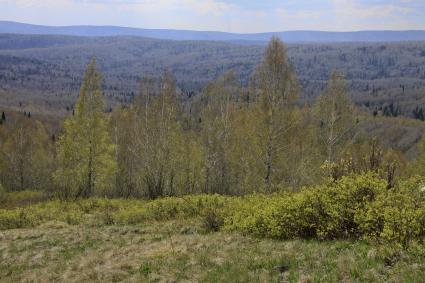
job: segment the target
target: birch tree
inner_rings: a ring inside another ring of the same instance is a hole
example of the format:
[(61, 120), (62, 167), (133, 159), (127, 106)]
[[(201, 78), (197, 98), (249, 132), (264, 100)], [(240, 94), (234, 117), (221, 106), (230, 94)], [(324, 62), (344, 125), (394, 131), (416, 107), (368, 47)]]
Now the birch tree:
[(205, 166), (205, 187), (204, 191), (207, 193), (216, 193), (229, 194), (231, 187), (231, 169), (229, 161), (230, 149), (230, 144), (229, 144), (233, 129), (233, 115), (235, 112), (235, 106), (234, 101), (238, 94), (240, 88), (236, 79), (234, 72), (228, 72), (206, 88), (205, 93), (207, 103), (201, 113), (202, 121), (202, 135), (206, 153)]
[(341, 154), (354, 137), (356, 122), (355, 123), (354, 107), (350, 101), (346, 91), (346, 82), (344, 78), (341, 74), (334, 72), (331, 77), (324, 93), (318, 97), (314, 107), (315, 123), (316, 121), (318, 142), (323, 158), (329, 168), (338, 161), (341, 156)]
[(265, 52), (262, 62), (257, 70), (255, 80), (259, 93), (261, 108), (261, 113), (262, 129), (259, 129), (264, 144), (262, 158), (264, 165), (264, 183), (267, 191), (272, 190), (272, 185), (276, 185), (281, 183), (282, 179), (278, 177), (278, 173), (283, 171), (280, 162), (283, 162), (285, 149), (287, 149), (284, 139), (293, 126), (291, 122), (293, 111), (294, 103), (298, 96), (299, 92), (299, 86), (298, 81), (288, 58), (285, 46), (280, 39), (274, 37), (270, 42)]

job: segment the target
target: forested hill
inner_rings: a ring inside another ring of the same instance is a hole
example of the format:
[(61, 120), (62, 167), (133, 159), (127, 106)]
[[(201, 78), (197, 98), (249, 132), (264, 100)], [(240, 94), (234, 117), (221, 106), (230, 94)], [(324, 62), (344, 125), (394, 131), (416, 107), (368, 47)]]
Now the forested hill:
[[(86, 37), (43, 35), (22, 35), (0, 34), (0, 105), (18, 110), (55, 112), (62, 111), (74, 103), (80, 87), (84, 67), (93, 55), (97, 58), (100, 69), (104, 76), (104, 90), (110, 104), (129, 102), (138, 91), (138, 82), (144, 74), (160, 75), (166, 69), (171, 70), (177, 79), (178, 86), (186, 93), (191, 94), (198, 91), (207, 83), (230, 69), (235, 70), (243, 84), (247, 85), (255, 67), (260, 61), (264, 47), (257, 45), (250, 46), (218, 41), (181, 41), (163, 40), (135, 37)], [(288, 44), (288, 53), (301, 83), (303, 99), (315, 98), (323, 89), (333, 69), (343, 71), (349, 81), (349, 92), (356, 103), (369, 107), (371, 111), (376, 109), (388, 116), (396, 116), (402, 114), (408, 116), (418, 116), (425, 103), (425, 42), (400, 42), (396, 43), (345, 43), (323, 44)]]
[(368, 31), (346, 32), (303, 31), (291, 31), (277, 32), (255, 33), (246, 34), (211, 31), (178, 30), (166, 29), (147, 29), (113, 26), (59, 26), (59, 27), (35, 25), (14, 22), (0, 21), (0, 33), (33, 34), (67, 35), (82, 36), (138, 36), (162, 39), (183, 40), (204, 40), (227, 41), (248, 41), (267, 42), (274, 35), (279, 37), (284, 41), (289, 43), (304, 42), (366, 42), (399, 41), (412, 41), (425, 40), (425, 31), (417, 30), (395, 31)]

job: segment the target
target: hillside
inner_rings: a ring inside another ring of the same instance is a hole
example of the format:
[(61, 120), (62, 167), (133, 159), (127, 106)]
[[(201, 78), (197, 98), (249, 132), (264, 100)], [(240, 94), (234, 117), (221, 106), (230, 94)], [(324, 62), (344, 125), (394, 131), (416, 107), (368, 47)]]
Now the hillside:
[(325, 1), (159, 0), (0, 0), (0, 282), (62, 282), (237, 283), (388, 282), (425, 283), (425, 0), (331, 0)]
[[(171, 70), (177, 78), (178, 86), (186, 93), (199, 91), (204, 85), (230, 69), (235, 70), (244, 85), (248, 84), (250, 76), (261, 59), (264, 47), (257, 45), (245, 45), (215, 41), (180, 41), (164, 40), (136, 37), (85, 37), (46, 35), (21, 35), (1, 34), (0, 39), (0, 106), (35, 112), (47, 111), (57, 113), (74, 104), (80, 86), (84, 67), (92, 57), (96, 57), (104, 76), (104, 90), (110, 104), (129, 102), (138, 91), (138, 82), (144, 74), (160, 75), (165, 69)], [(372, 110), (376, 108), (383, 113), (385, 107), (393, 109), (389, 115), (403, 115), (411, 116), (414, 109), (424, 106), (425, 78), (425, 42), (401, 42), (397, 43), (352, 43), (316, 44), (288, 44), (288, 52), (301, 84), (303, 98), (312, 99), (323, 90), (332, 70), (344, 71), (350, 83), (349, 90), (354, 101)]]
[(422, 257), (415, 257), (415, 252), (400, 252), (384, 247), (377, 247), (361, 242), (342, 241), (328, 242), (318, 242), (297, 240), (284, 242), (248, 237), (239, 234), (226, 232), (208, 234), (202, 233), (197, 221), (182, 221), (144, 223), (137, 225), (115, 226), (73, 226), (60, 222), (51, 222), (36, 228), (11, 230), (0, 233), (0, 277), (6, 282), (32, 281), (41, 282), (69, 281), (74, 282), (114, 282), (119, 281), (136, 282), (277, 282), (282, 276), (276, 267), (283, 265), (289, 266), (289, 271), (283, 275), (287, 282), (313, 282), (313, 279), (329, 282), (356, 282), (360, 280), (371, 282), (419, 282), (423, 273), (424, 261)]
[[(215, 209), (215, 211), (236, 213), (256, 206), (257, 212), (245, 218), (250, 226), (249, 220), (274, 205), (258, 205), (271, 197), (263, 196), (237, 197), (203, 196), (170, 198), (151, 201), (120, 199), (111, 200), (94, 198), (67, 202), (51, 201), (0, 210), (0, 282), (58, 282), (255, 282), (420, 282), (425, 275), (425, 260), (423, 256), (424, 244), (415, 244), (406, 249), (384, 242), (347, 239), (327, 240), (267, 238), (262, 235), (253, 235), (249, 232), (234, 231), (214, 224), (201, 210)], [(9, 194), (18, 199), (29, 192)], [(267, 226), (259, 219), (255, 219), (258, 226)], [(268, 215), (281, 216), (280, 210)], [(248, 202), (257, 197), (255, 205)], [(283, 217), (278, 223), (286, 223)], [(240, 199), (239, 206), (233, 206)], [(291, 219), (297, 224), (299, 219)]]
[(294, 31), (272, 32), (244, 34), (240, 33), (232, 33), (213, 31), (178, 30), (168, 29), (148, 29), (113, 26), (48, 26), (34, 25), (15, 22), (0, 21), (0, 33), (33, 34), (56, 35), (91, 36), (137, 36), (161, 39), (180, 40), (203, 40), (226, 41), (248, 41), (260, 43), (265, 43), (273, 36), (278, 36), (284, 41), (289, 43), (304, 42), (378, 42), (401, 41), (412, 41), (425, 40), (425, 31), (419, 30), (391, 31), (367, 31), (345, 32), (305, 31)]

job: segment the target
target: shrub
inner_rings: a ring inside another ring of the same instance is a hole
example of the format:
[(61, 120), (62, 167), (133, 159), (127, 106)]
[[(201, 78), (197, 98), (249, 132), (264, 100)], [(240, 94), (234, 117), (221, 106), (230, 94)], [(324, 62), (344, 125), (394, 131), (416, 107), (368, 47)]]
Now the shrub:
[(297, 238), (313, 238), (328, 239), (348, 237), (356, 237), (363, 233), (359, 229), (359, 225), (356, 221), (356, 213), (364, 208), (386, 189), (386, 182), (372, 174), (344, 177), (339, 181), (316, 187), (305, 189), (297, 193), (285, 194), (269, 197), (265, 196), (249, 197), (242, 198), (239, 206), (231, 217), (226, 222), (227, 227), (234, 230), (239, 230), (256, 235), (282, 239)]
[(205, 212), (205, 214), (202, 219), (202, 225), (206, 232), (217, 232), (223, 226), (224, 222), (224, 220), (217, 210), (213, 209), (210, 209)]
[(352, 237), (356, 238), (363, 234), (360, 223), (356, 219), (356, 215), (364, 210), (371, 203), (375, 201), (379, 195), (383, 194), (387, 189), (387, 182), (374, 174), (368, 174), (351, 176), (342, 178), (338, 182), (318, 189), (316, 196), (320, 203), (316, 210), (319, 220), (319, 225), (317, 233), (319, 238), (326, 239)]
[(21, 228), (29, 227), (33, 227), (41, 223), (40, 222), (37, 216), (32, 209), (28, 208), (21, 208), (13, 210), (0, 210), (0, 230), (14, 229)]
[(230, 230), (261, 237), (281, 239), (338, 239), (343, 238), (380, 240), (395, 243), (406, 248), (412, 241), (422, 239), (425, 235), (425, 191), (422, 178), (414, 178), (401, 182), (392, 188), (388, 188), (387, 181), (372, 173), (346, 176), (336, 181), (302, 190), (295, 193), (282, 193), (270, 195), (256, 194), (239, 197), (227, 197), (216, 195), (203, 195), (179, 197), (170, 197), (151, 201), (95, 198), (67, 202), (55, 200), (25, 207), (8, 210), (0, 210), (0, 230), (29, 227), (52, 220), (61, 221), (73, 225), (93, 221), (95, 225), (103, 225), (120, 224), (129, 225), (142, 223), (146, 221), (160, 221), (180, 218), (185, 219), (199, 217), (206, 231)]
[(280, 239), (305, 238), (327, 239), (348, 238), (359, 239), (363, 238), (384, 240), (397, 243), (405, 247), (414, 239), (419, 239), (424, 236), (425, 212), (425, 193), (418, 189), (420, 186), (417, 181), (404, 182), (393, 188), (388, 189), (386, 181), (375, 174), (369, 173), (360, 175), (346, 176), (335, 182), (303, 190), (297, 193), (271, 196), (248, 196), (239, 199), (231, 214), (225, 220), (226, 229), (239, 231), (261, 237), (268, 237)]
[(420, 239), (424, 237), (425, 211), (425, 191), (422, 190), (423, 186), (421, 180), (417, 178), (413, 178), (400, 184), (393, 188), (388, 190), (379, 196), (376, 201), (370, 204), (363, 212), (363, 214), (359, 214), (358, 220), (364, 228), (364, 235), (370, 238), (381, 239), (400, 244), (401, 246), (406, 247), (415, 239)]
[(2, 188), (0, 183), (0, 202), (3, 206), (5, 208), (10, 208), (27, 206), (29, 205), (38, 203), (43, 201), (46, 199), (42, 192), (26, 190), (24, 191), (14, 192), (10, 192), (6, 193), (6, 191)]
[(132, 225), (142, 223), (148, 220), (147, 215), (148, 214), (145, 208), (133, 207), (135, 208), (129, 209), (122, 209), (117, 211), (114, 215), (114, 222), (118, 224), (127, 224)]

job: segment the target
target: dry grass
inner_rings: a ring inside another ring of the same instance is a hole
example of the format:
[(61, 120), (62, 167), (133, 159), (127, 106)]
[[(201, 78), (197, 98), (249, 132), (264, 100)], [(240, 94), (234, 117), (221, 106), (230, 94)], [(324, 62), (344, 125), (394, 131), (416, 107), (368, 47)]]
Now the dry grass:
[(372, 246), (363, 242), (339, 241), (335, 242), (295, 241), (283, 242), (250, 238), (237, 234), (221, 232), (204, 234), (199, 221), (178, 221), (158, 222), (134, 226), (92, 226), (84, 225), (72, 226), (59, 222), (50, 222), (33, 229), (19, 229), (0, 232), (0, 282), (196, 282), (278, 282), (279, 273), (274, 267), (282, 265), (289, 265), (289, 271), (285, 276), (289, 282), (422, 282), (425, 277), (425, 263), (424, 256), (410, 251), (403, 251), (377, 246)]

